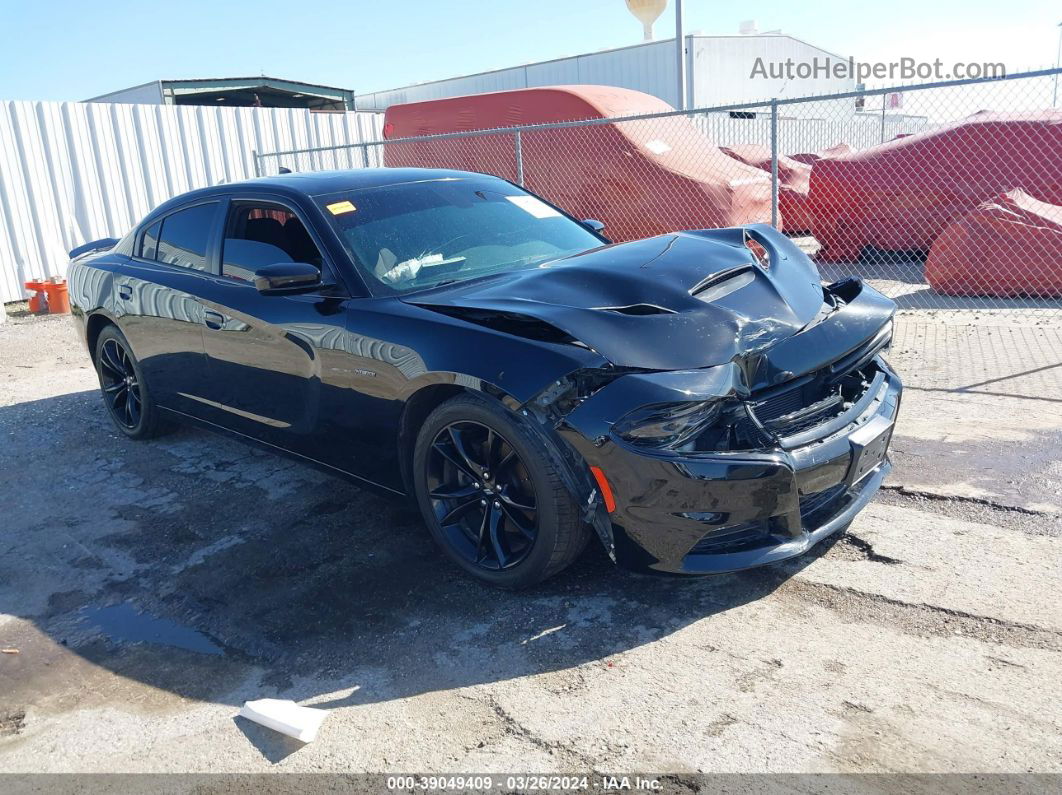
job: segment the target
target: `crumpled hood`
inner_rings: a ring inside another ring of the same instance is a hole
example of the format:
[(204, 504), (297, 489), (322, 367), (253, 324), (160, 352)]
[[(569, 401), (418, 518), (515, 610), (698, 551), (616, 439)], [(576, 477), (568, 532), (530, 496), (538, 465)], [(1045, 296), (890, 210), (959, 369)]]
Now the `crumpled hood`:
[[(403, 297), (406, 302), (458, 315), (467, 310), (482, 323), (485, 313), (499, 312), (499, 322), (491, 327), (504, 326), (504, 315), (535, 320), (567, 333), (618, 366), (662, 370), (691, 369), (722, 364), (770, 346), (800, 331), (817, 316), (823, 305), (823, 292), (817, 268), (789, 239), (764, 224), (747, 227), (683, 232), (599, 248), (539, 267), (441, 287)], [(758, 264), (745, 244), (746, 235), (760, 243), (770, 255), (767, 268)]]

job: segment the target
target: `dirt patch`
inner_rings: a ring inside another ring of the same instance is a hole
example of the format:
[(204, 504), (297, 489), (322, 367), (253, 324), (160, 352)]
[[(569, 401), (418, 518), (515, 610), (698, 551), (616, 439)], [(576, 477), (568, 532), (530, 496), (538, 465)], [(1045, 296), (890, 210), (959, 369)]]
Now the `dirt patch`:
[(845, 560), (863, 560), (890, 565), (896, 565), (903, 564), (902, 560), (877, 553), (872, 544), (864, 539), (849, 532), (846, 532), (838, 538), (836, 542), (830, 549), (831, 555)]
[(0, 736), (9, 736), (18, 734), (25, 728), (25, 719), (26, 715), (24, 711), (14, 711), (12, 712), (0, 712)]

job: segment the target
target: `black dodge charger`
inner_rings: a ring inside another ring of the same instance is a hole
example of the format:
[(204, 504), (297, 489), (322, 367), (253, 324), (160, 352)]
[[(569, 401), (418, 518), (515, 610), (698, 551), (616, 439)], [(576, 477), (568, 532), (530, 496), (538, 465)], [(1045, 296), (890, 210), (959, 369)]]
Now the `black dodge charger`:
[(610, 245), (599, 222), (579, 220), (507, 181), (479, 174), (419, 169), (367, 169), (266, 178), (194, 191), (160, 205), (122, 240), (95, 241), (73, 251), (69, 277), (75, 319), (96, 367), (106, 407), (118, 428), (133, 440), (154, 437), (172, 420), (192, 422), (309, 462), (377, 490), (415, 497), (431, 534), (453, 562), (483, 581), (509, 588), (528, 586), (561, 571), (595, 535), (616, 562), (637, 569), (696, 574), (742, 569), (792, 557), (845, 526), (872, 497), (889, 469), (887, 450), (900, 400), (901, 383), (882, 357), (892, 334), (893, 303), (855, 278), (824, 285), (813, 263), (788, 239), (766, 226), (687, 231)]

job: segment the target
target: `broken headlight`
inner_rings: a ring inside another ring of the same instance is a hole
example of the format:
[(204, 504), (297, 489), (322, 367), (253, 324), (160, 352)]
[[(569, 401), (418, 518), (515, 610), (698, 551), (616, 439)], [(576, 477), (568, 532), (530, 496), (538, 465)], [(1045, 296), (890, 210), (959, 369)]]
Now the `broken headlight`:
[(680, 446), (696, 436), (717, 419), (722, 411), (722, 400), (713, 400), (704, 402), (688, 403), (660, 404), (642, 407), (627, 414), (614, 425), (613, 431), (627, 441), (643, 446), (659, 448)]

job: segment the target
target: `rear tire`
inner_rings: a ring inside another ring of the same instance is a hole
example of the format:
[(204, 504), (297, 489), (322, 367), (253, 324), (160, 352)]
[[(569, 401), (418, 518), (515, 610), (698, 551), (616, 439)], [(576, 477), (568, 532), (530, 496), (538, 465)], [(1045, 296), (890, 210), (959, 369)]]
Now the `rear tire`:
[(119, 431), (131, 439), (142, 440), (156, 437), (166, 429), (159, 415), (159, 410), (152, 397), (141, 368), (124, 336), (116, 326), (108, 325), (102, 329), (96, 341), (95, 364), (105, 405), (112, 421)]
[(577, 558), (587, 543), (589, 531), (580, 518), (579, 506), (557, 473), (565, 464), (551, 441), (541, 431), (492, 400), (471, 393), (452, 398), (435, 409), (426, 419), (416, 441), (413, 459), (413, 480), (417, 503), (432, 536), (450, 559), (475, 578), (497, 587), (512, 590), (530, 587), (560, 572)]

